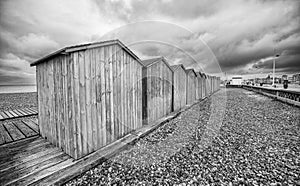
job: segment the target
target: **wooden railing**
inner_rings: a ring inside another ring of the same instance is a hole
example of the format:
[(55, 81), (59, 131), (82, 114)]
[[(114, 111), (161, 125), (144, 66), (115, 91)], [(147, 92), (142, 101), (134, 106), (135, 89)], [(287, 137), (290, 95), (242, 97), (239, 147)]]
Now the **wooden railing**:
[(253, 91), (267, 96), (271, 97), (280, 101), (294, 105), (300, 107), (300, 92), (290, 90), (276, 89), (264, 87), (260, 87), (245, 85), (241, 86), (245, 89)]

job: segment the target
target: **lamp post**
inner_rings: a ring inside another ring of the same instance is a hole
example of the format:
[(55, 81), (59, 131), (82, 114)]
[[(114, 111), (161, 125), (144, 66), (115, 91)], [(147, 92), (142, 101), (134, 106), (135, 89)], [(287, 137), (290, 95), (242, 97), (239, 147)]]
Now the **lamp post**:
[(280, 56), (280, 55), (275, 53), (275, 49), (274, 48), (274, 52), (273, 63), (273, 82), (272, 87), (275, 87), (275, 61), (276, 63), (275, 58), (276, 58)]

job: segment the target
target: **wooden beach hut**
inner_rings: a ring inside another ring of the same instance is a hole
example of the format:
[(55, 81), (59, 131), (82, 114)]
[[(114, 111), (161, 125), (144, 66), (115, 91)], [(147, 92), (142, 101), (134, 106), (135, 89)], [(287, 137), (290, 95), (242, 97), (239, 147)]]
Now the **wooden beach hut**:
[(198, 73), (201, 75), (201, 99), (205, 98), (205, 74), (201, 72)]
[(210, 94), (210, 89), (209, 82), (210, 78), (209, 75), (206, 75), (206, 93), (208, 97)]
[(208, 85), (209, 95), (213, 94), (212, 93), (212, 76), (210, 75), (208, 75)]
[(203, 96), (206, 97), (208, 96), (207, 83), (207, 75), (204, 73), (202, 73), (203, 81), (203, 92), (204, 92)]
[(216, 77), (214, 76), (212, 76), (212, 82), (213, 92), (217, 91), (216, 90)]
[(187, 84), (186, 88), (187, 94), (186, 92), (187, 96), (186, 98), (187, 100), (187, 104), (191, 104), (195, 102), (196, 100), (196, 94), (197, 80), (197, 76), (194, 70), (192, 69), (186, 69), (187, 79)]
[(140, 60), (134, 53), (118, 40), (107, 41), (80, 45), (67, 47), (57, 51), (31, 64), (31, 66), (36, 66), (36, 72), (38, 99), (38, 116), (41, 135), (55, 145), (61, 148), (72, 157), (77, 159), (113, 142), (131, 131), (141, 127), (142, 123), (142, 80), (142, 64)]
[(141, 61), (144, 65), (143, 70), (143, 123), (148, 124), (155, 121), (160, 118), (172, 112), (173, 108), (172, 101), (173, 87), (173, 71), (167, 62), (165, 58), (161, 57), (157, 57), (159, 58), (154, 58)]
[(173, 93), (173, 99), (174, 111), (179, 110), (185, 106), (186, 104), (186, 89), (187, 77), (184, 66), (181, 64), (177, 65), (171, 66), (174, 72), (174, 81), (173, 88), (174, 86)]
[(197, 100), (202, 99), (202, 74), (200, 72), (196, 72), (197, 78), (197, 88), (196, 86), (197, 90), (196, 93), (197, 91), (196, 98)]

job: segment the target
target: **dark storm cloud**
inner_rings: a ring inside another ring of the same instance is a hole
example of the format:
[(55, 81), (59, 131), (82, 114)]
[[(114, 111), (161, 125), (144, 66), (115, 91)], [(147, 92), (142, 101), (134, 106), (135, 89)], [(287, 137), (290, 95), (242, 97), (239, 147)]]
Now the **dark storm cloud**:
[(163, 0), (141, 1), (115, 1), (103, 0), (105, 1), (94, 0), (100, 11), (104, 12), (109, 15), (119, 16), (117, 18), (127, 21), (139, 20), (144, 19), (148, 19), (156, 15), (162, 15), (182, 20), (189, 19), (193, 19), (201, 16), (206, 17), (212, 15), (226, 5), (225, 1), (215, 0), (212, 4), (212, 0), (201, 0), (203, 1), (195, 0), (189, 0), (188, 2), (185, 0)]
[[(102, 35), (121, 26), (126, 25), (126, 30), (121, 30), (116, 36), (127, 44), (131, 41), (142, 41), (147, 39), (155, 41), (162, 41), (162, 44), (145, 44), (131, 47), (141, 58), (162, 55), (166, 56), (172, 64), (183, 63), (188, 66), (198, 67), (209, 73), (216, 72), (216, 58), (223, 71), (230, 73), (237, 73), (250, 71), (254, 74), (258, 71), (269, 71), (272, 63), (269, 59), (273, 54), (273, 47), (282, 54), (278, 62), (277, 70), (281, 72), (293, 73), (299, 69), (300, 27), (300, 2), (295, 0), (286, 1), (282, 0), (273, 1), (265, 0), (235, 0), (229, 1), (193, 0), (189, 1), (179, 0), (155, 0), (151, 1), (131, 0), (126, 1), (116, 0), (80, 0), (76, 1), (70, 0), (61, 1), (57, 0), (50, 1), (44, 0), (1, 0), (0, 5), (0, 67), (2, 80), (6, 80), (5, 75), (12, 77), (19, 73), (34, 74), (35, 69), (29, 67), (29, 63), (55, 50), (68, 45), (83, 43), (103, 39)], [(162, 21), (162, 24), (150, 22), (135, 25), (130, 23), (139, 22), (144, 20), (155, 20)], [(183, 31), (182, 26), (193, 32)], [(167, 22), (174, 24), (168, 26)], [(180, 26), (176, 28), (176, 24)]]

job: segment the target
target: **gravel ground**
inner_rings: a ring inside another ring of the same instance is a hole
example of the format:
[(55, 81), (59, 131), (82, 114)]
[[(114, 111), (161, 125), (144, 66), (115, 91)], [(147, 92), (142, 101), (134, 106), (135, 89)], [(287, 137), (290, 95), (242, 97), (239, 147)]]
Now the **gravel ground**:
[(222, 90), (210, 98), (194, 106), (173, 120), (167, 123), (126, 150), (83, 174), (79, 177), (67, 183), (66, 185), (300, 185), (300, 109), (242, 89), (228, 89)]
[(37, 93), (35, 92), (31, 93), (1, 93), (0, 96), (0, 111), (10, 110), (22, 108), (26, 108), (37, 107)]

